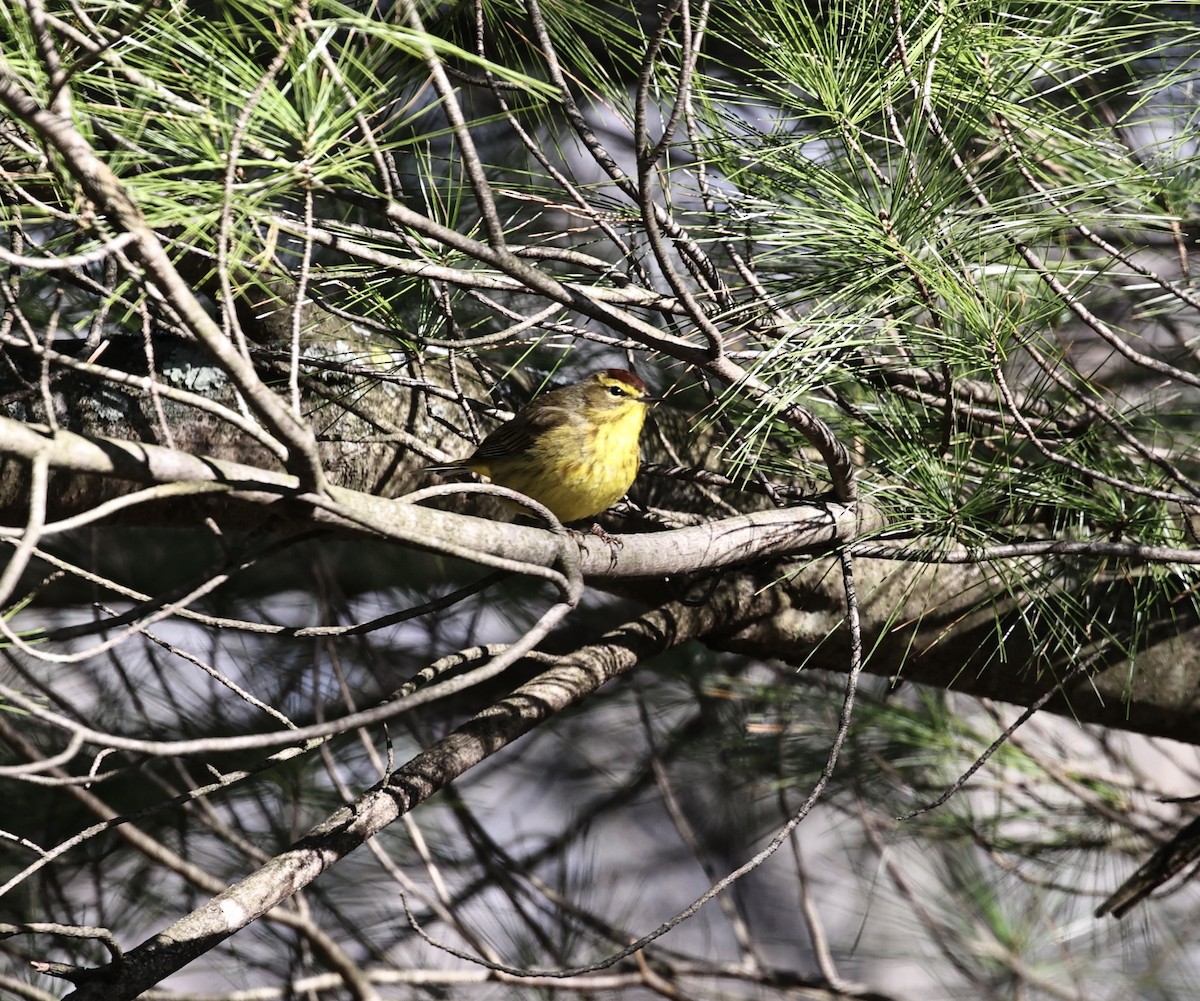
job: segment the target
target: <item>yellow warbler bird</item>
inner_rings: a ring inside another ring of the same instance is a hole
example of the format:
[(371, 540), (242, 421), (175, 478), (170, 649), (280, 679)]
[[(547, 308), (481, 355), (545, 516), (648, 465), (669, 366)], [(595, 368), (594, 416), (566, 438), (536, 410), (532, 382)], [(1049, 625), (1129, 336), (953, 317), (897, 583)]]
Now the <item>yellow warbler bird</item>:
[(447, 466), (428, 467), (435, 471), (461, 467), (489, 478), (494, 483), (522, 493), (546, 506), (561, 522), (572, 522), (598, 515), (622, 497), (633, 482), (639, 469), (639, 439), (648, 408), (659, 400), (649, 395), (645, 383), (634, 373), (621, 369), (606, 369), (594, 373), (581, 382), (547, 392), (531, 401), (510, 420), (487, 436), (472, 455)]

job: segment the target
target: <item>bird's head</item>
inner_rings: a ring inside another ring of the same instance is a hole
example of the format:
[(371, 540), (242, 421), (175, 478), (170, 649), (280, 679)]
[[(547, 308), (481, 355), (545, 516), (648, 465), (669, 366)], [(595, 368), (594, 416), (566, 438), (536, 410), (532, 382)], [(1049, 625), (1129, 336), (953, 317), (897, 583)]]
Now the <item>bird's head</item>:
[(612, 413), (642, 411), (659, 401), (650, 395), (644, 381), (632, 372), (622, 369), (604, 369), (592, 374), (583, 384), (589, 409)]

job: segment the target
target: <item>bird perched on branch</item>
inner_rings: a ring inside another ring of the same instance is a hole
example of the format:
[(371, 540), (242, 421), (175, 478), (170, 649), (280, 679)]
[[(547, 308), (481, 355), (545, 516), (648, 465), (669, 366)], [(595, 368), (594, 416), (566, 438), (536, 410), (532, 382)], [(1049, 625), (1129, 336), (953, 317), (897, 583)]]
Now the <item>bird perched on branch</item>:
[(606, 369), (594, 373), (583, 381), (542, 394), (520, 410), (512, 419), (489, 434), (471, 456), (447, 465), (427, 467), (431, 472), (466, 469), (489, 478), (494, 483), (525, 494), (548, 508), (562, 523), (572, 522), (598, 515), (619, 500), (633, 483), (640, 465), (639, 442), (647, 411), (659, 399), (650, 396), (643, 380), (626, 369)]

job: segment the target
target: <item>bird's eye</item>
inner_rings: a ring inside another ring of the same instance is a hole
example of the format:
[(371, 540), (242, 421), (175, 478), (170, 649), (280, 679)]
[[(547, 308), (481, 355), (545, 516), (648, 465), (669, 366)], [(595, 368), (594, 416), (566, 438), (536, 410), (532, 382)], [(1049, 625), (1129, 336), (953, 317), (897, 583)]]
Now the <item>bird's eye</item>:
[(626, 395), (624, 388), (618, 385), (612, 385), (608, 387), (610, 394), (617, 397)]

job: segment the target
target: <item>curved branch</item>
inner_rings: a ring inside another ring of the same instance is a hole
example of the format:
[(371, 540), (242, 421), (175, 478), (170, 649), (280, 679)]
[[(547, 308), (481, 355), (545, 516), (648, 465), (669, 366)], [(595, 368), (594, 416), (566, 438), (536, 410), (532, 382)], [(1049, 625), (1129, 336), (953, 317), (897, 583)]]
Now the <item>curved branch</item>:
[[(562, 538), (542, 529), (512, 524), (501, 527), (496, 522), (330, 486), (326, 498), (307, 493), (298, 478), (282, 473), (178, 452), (158, 446), (55, 432), (0, 416), (0, 452), (31, 461), (42, 453), (51, 468), (142, 483), (192, 485), (197, 494), (217, 494), (266, 506), (285, 498), (299, 502), (315, 523), (376, 534), (420, 548), (450, 554), (487, 565), (540, 573), (559, 562), (564, 553)], [(668, 576), (707, 571), (808, 551), (825, 552), (880, 526), (875, 518), (839, 504), (811, 505), (760, 511), (669, 532), (623, 536), (619, 548), (586, 536), (578, 541), (579, 562), (583, 578), (613, 580)]]
[(126, 953), (124, 964), (97, 969), (67, 1001), (120, 1001), (135, 997), (284, 902), (369, 839), (475, 765), (493, 755), (553, 715), (586, 698), (608, 681), (648, 658), (726, 624), (732, 614), (756, 603), (754, 583), (744, 578), (731, 578), (703, 606), (671, 601), (605, 635), (598, 644), (583, 647), (481, 713), (392, 774), (386, 782), (366, 792), (353, 803), (335, 812), (290, 848), (152, 938)]
[(70, 121), (38, 105), (23, 89), (8, 70), (0, 65), (0, 102), (58, 153), (87, 194), (121, 229), (134, 235), (130, 249), (155, 288), (173, 305), (190, 329), (229, 376), (250, 405), (287, 447), (288, 467), (297, 472), (309, 490), (320, 491), (326, 486), (313, 432), (294, 415), (284, 402), (262, 383), (250, 362), (242, 357), (195, 296), (170, 259), (156, 231), (150, 227), (120, 179), (98, 155)]

